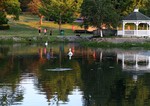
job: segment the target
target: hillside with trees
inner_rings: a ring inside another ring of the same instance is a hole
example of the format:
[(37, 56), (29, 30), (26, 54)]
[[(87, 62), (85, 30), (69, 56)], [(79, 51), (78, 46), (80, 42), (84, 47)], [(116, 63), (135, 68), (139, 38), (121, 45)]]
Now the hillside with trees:
[(43, 18), (46, 18), (52, 20), (59, 25), (59, 30), (61, 30), (61, 24), (70, 23), (72, 23), (76, 18), (81, 17), (85, 20), (84, 21), (83, 25), (88, 27), (89, 26), (93, 26), (99, 29), (102, 29), (102, 25), (104, 24), (109, 28), (111, 27), (116, 28), (116, 25), (117, 27), (119, 21), (125, 16), (132, 12), (135, 8), (139, 8), (139, 10), (143, 13), (148, 16), (150, 16), (150, 10), (149, 3), (150, 5), (150, 0), (69, 0), (65, 1), (59, 0), (0, 0), (0, 24), (7, 24), (8, 21), (6, 17), (8, 14), (12, 14), (14, 19), (15, 20), (19, 20), (19, 17), (20, 13), (25, 12), (29, 12), (27, 13), (39, 16), (39, 25), (43, 24), (42, 23)]

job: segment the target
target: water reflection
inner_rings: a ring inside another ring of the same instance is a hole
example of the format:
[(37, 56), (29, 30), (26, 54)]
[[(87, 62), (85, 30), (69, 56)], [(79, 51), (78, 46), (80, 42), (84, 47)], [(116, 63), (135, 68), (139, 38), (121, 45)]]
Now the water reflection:
[(122, 62), (122, 67), (123, 71), (129, 72), (133, 74), (133, 80), (136, 81), (137, 81), (138, 77), (138, 75), (141, 75), (145, 73), (150, 73), (150, 51), (143, 51), (139, 52), (131, 52), (133, 53), (129, 52), (119, 53), (117, 55), (118, 62), (120, 59)]
[[(4, 106), (10, 105), (31, 106), (92, 106), (124, 106), (129, 105), (134, 106), (146, 106), (150, 105), (149, 99), (150, 95), (150, 76), (149, 72), (150, 64), (150, 50), (137, 50), (135, 49), (131, 50), (112, 49), (90, 48), (84, 48), (77, 44), (50, 44), (44, 47), (43, 44), (28, 45), (24, 44), (16, 44), (14, 45), (0, 45), (0, 50), (0, 104)], [(53, 69), (58, 67), (62, 68), (67, 67), (71, 68), (73, 70), (65, 71), (48, 71), (45, 69)], [(68, 57), (68, 51), (70, 47), (73, 54), (70, 60)]]
[(11, 87), (12, 85), (8, 83), (9, 84), (1, 83), (0, 92), (0, 105), (2, 106), (17, 105), (21, 105), (21, 101), (25, 98), (23, 98), (24, 90), (21, 85), (20, 87), (19, 85), (14, 87), (14, 88)]

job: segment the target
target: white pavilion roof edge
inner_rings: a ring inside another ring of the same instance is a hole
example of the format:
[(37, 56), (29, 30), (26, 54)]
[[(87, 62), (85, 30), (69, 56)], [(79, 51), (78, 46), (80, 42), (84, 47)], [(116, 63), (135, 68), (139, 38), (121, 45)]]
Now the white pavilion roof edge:
[(136, 22), (141, 23), (149, 23), (150, 25), (150, 20), (122, 20), (122, 22), (131, 23), (138, 23)]

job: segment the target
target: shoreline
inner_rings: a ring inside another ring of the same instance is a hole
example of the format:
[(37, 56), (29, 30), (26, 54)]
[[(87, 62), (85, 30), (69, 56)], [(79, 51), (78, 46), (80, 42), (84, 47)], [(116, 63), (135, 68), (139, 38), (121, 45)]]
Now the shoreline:
[(94, 38), (90, 41), (99, 42), (104, 42), (117, 43), (142, 43), (149, 42), (150, 40), (150, 38), (146, 38), (132, 37), (127, 37), (129, 38), (125, 37), (126, 38), (120, 37), (121, 38), (117, 37), (113, 37), (115, 38)]
[(80, 42), (84, 41), (87, 42), (85, 41), (91, 42), (95, 42), (99, 43), (101, 42), (116, 43), (114, 44), (119, 43), (143, 43), (148, 42), (146, 43), (150, 42), (150, 38), (146, 38), (132, 37), (128, 37), (122, 38), (124, 37), (120, 37), (104, 38), (106, 37), (100, 38), (102, 37), (96, 38), (92, 38), (92, 36), (77, 36), (73, 35), (75, 36), (33, 36), (29, 37), (17, 36), (0, 36), (0, 42), (8, 42), (6, 41), (10, 42), (11, 41), (15, 43), (16, 41), (16, 43), (21, 42), (19, 43), (24, 42), (30, 42), (28, 41), (33, 42), (31, 41), (35, 42), (39, 42), (43, 41), (43, 42), (47, 41), (52, 42)]

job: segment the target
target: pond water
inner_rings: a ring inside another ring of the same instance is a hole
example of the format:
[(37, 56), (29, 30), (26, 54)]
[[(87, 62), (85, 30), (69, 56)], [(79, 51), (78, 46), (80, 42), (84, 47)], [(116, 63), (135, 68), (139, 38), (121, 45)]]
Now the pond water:
[[(134, 48), (129, 50), (119, 49), (112, 49), (90, 48), (81, 47), (79, 44), (65, 44), (49, 44), (48, 46), (44, 46), (44, 44), (22, 44), (4, 45), (0, 45), (0, 105), (3, 106), (128, 106), (150, 106), (150, 50), (136, 49)], [(71, 48), (72, 56), (68, 56), (69, 48)]]

